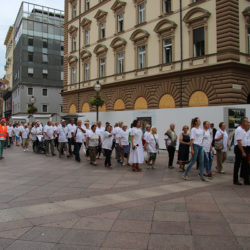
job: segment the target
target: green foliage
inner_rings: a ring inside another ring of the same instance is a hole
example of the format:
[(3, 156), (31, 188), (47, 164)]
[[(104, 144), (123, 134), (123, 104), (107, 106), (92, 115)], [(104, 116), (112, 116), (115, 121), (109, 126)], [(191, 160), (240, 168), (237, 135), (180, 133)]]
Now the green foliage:
[(104, 100), (100, 97), (95, 97), (91, 99), (90, 102), (91, 106), (97, 106), (102, 107), (104, 104)]
[(31, 105), (27, 108), (29, 109), (26, 111), (30, 114), (33, 114), (37, 112), (37, 108), (35, 106)]

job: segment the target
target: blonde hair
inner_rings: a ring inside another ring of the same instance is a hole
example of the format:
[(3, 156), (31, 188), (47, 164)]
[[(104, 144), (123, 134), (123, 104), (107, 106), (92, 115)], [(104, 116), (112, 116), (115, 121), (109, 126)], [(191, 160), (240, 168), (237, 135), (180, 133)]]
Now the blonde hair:
[(155, 127), (151, 127), (151, 131), (152, 135), (154, 130), (156, 135), (157, 133), (157, 128)]

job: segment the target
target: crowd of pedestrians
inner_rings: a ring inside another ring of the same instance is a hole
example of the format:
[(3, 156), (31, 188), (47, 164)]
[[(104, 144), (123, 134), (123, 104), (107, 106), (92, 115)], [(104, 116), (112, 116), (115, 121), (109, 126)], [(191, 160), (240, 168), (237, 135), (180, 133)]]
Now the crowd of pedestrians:
[[(31, 140), (33, 152), (56, 156), (56, 150), (60, 158), (65, 157), (69, 158), (74, 157), (77, 162), (81, 162), (81, 149), (91, 165), (96, 166), (98, 158), (105, 157), (104, 164), (106, 168), (112, 169), (112, 152), (115, 151), (115, 158), (120, 165), (125, 166), (130, 166), (133, 172), (138, 172), (142, 171), (142, 165), (145, 161), (147, 168), (155, 169), (156, 165), (157, 154), (159, 153), (160, 137), (157, 132), (157, 128), (147, 124), (143, 133), (141, 120), (134, 120), (130, 127), (122, 122), (117, 123), (113, 126), (108, 121), (103, 127), (100, 121), (95, 124), (91, 125), (89, 120), (82, 121), (78, 120), (76, 125), (74, 119), (67, 125), (65, 120), (54, 124), (50, 121), (44, 126), (38, 121), (29, 124), (16, 122), (14, 124), (8, 123), (2, 118), (0, 126), (0, 160), (3, 160), (3, 149), (15, 143), (16, 146), (22, 146), (23, 151), (28, 151)], [(179, 166), (179, 171), (184, 171), (183, 176), (184, 180), (189, 180), (188, 174), (195, 163), (198, 170), (201, 181), (206, 181), (213, 176), (212, 165), (216, 154), (216, 172), (220, 174), (224, 174), (223, 165), (227, 157), (227, 152), (234, 144), (235, 162), (234, 166), (233, 183), (236, 185), (243, 185), (239, 180), (239, 173), (245, 185), (249, 185), (250, 167), (249, 163), (250, 159), (250, 124), (247, 118), (242, 119), (240, 125), (235, 131), (233, 138), (231, 143), (227, 134), (225, 121), (219, 124), (218, 130), (208, 121), (201, 123), (200, 119), (197, 117), (191, 120), (191, 128), (187, 125), (183, 126), (182, 133), (178, 136), (175, 131), (175, 124), (171, 124), (169, 129), (165, 133), (163, 137), (169, 158), (168, 165), (169, 170), (174, 168), (174, 159), (178, 144), (178, 154), (177, 163)]]

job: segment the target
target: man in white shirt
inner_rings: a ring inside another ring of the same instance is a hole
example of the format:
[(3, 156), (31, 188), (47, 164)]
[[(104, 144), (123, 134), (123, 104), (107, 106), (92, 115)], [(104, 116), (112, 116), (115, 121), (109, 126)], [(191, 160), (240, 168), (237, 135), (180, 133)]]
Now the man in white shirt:
[(20, 126), (20, 134), (22, 138), (22, 147), (23, 145), (24, 152), (28, 150), (29, 143), (29, 139), (30, 129), (29, 129), (27, 124), (24, 124), (24, 126)]
[(120, 139), (120, 133), (122, 132), (123, 122), (119, 122), (117, 126), (115, 124), (115, 127), (112, 132), (115, 138), (115, 144), (116, 156), (117, 162), (122, 164), (121, 157), (121, 151), (119, 137)]
[(58, 134), (59, 150), (59, 158), (61, 158), (62, 153), (65, 149), (67, 157), (70, 157), (68, 147), (68, 136), (69, 130), (67, 126), (66, 125), (66, 121), (64, 120), (62, 120), (61, 125), (58, 130)]
[[(103, 125), (102, 124), (101, 121), (99, 121), (97, 122), (96, 133), (99, 137), (100, 135), (101, 141), (102, 144), (103, 138), (103, 133), (105, 132), (105, 128), (101, 126)], [(101, 144), (98, 146), (97, 153), (97, 159), (100, 159), (100, 157), (102, 150), (102, 146)]]
[(70, 156), (74, 155), (73, 154), (72, 147), (75, 143), (74, 142), (74, 135), (76, 131), (76, 126), (74, 120), (72, 119), (68, 125), (67, 126), (67, 127), (69, 131), (67, 136), (68, 140), (68, 147)]
[(77, 126), (76, 131), (74, 136), (75, 146), (74, 148), (75, 158), (76, 161), (79, 162), (81, 161), (80, 156), (80, 151), (82, 144), (83, 143), (86, 131), (84, 128), (85, 126), (82, 125), (82, 121), (80, 120), (77, 121)]
[(13, 142), (12, 140), (13, 134), (14, 127), (13, 129), (12, 123), (9, 123), (7, 126), (8, 133), (9, 135), (9, 139), (7, 145), (7, 147), (11, 147), (11, 145)]
[(54, 135), (55, 131), (53, 126), (52, 125), (52, 121), (48, 121), (47, 125), (45, 125), (44, 130), (45, 144), (46, 155), (50, 154), (49, 153), (49, 146), (50, 148), (52, 157), (53, 156), (55, 156), (54, 149)]
[(244, 117), (241, 121), (240, 126), (236, 129), (235, 134), (235, 146), (234, 151), (235, 155), (234, 172), (233, 183), (236, 185), (243, 185), (239, 182), (238, 177), (238, 175), (240, 168), (243, 168), (242, 171), (243, 176), (245, 185), (250, 185), (249, 178), (249, 170), (247, 155), (247, 132), (246, 132), (248, 128), (248, 118)]

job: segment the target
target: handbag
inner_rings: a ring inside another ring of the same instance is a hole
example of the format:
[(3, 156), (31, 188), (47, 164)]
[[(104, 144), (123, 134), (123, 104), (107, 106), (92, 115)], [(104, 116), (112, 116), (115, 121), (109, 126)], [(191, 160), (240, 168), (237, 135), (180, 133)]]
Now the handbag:
[(215, 146), (215, 150), (220, 151), (224, 149), (224, 145), (223, 142), (217, 141), (215, 141), (214, 148)]

